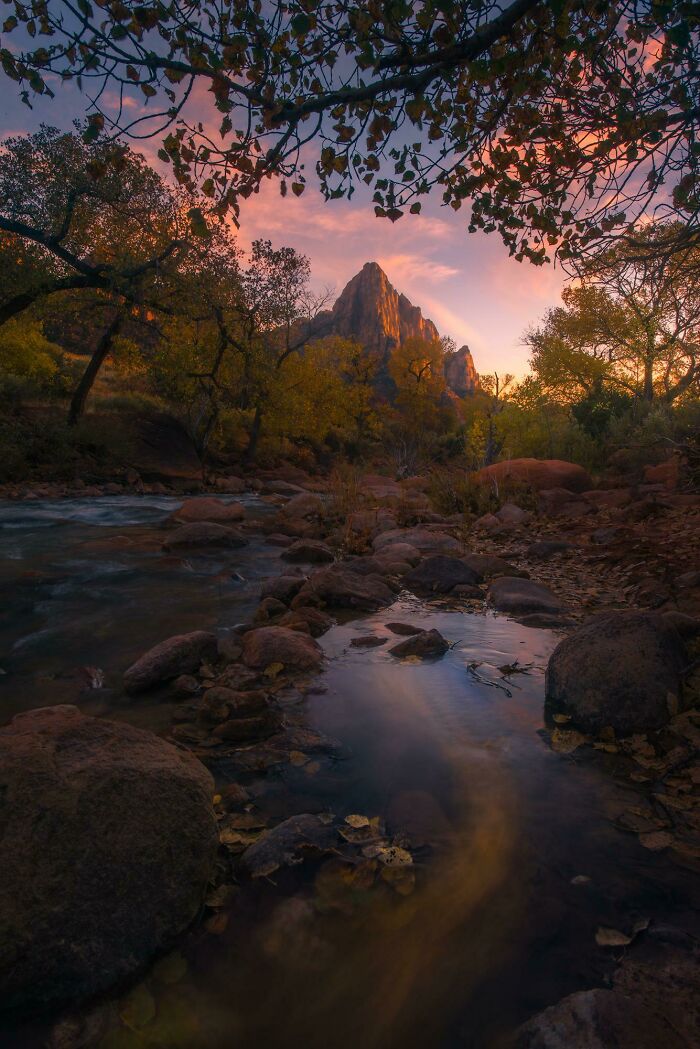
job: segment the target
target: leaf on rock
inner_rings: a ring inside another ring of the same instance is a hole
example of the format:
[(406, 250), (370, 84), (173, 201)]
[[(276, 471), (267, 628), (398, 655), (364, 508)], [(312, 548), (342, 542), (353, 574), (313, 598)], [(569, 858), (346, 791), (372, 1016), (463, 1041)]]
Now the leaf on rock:
[(356, 814), (351, 814), (345, 817), (345, 822), (351, 827), (356, 828), (369, 827), (370, 823), (369, 819), (365, 816)]
[(626, 946), (631, 943), (633, 938), (618, 930), (607, 927), (599, 927), (596, 932), (595, 939), (597, 945), (603, 947), (615, 947)]

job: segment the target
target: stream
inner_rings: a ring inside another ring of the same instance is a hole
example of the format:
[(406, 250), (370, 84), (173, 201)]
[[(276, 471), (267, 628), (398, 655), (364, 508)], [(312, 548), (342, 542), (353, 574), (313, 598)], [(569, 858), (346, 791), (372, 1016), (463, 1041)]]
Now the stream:
[[(598, 926), (627, 930), (650, 919), (684, 925), (693, 908), (694, 876), (615, 828), (612, 817), (635, 798), (630, 788), (610, 774), (609, 755), (554, 754), (543, 732), (543, 670), (559, 636), (488, 613), (446, 610), (403, 593), (392, 608), (335, 626), (319, 640), (329, 658), (318, 689), (291, 701), (311, 728), (339, 742), (338, 752), (255, 776), (246, 784), (257, 806), (275, 821), (303, 811), (378, 816), (415, 851), (415, 886), (405, 893), (388, 886), (337, 886), (325, 865), (307, 863), (240, 886), (215, 932), (200, 924), (185, 937), (167, 976), (158, 964), (143, 977), (155, 1013), (142, 1028), (117, 1027), (96, 1043), (103, 1049), (232, 1049), (236, 1046), (387, 1049), (495, 1049), (527, 1017), (574, 991), (603, 984), (619, 956), (594, 941)], [(76, 703), (84, 711), (168, 734), (176, 702), (124, 696), (120, 684), (122, 670), (147, 648), (172, 634), (203, 628), (224, 632), (252, 616), (262, 580), (281, 571), (280, 551), (253, 534), (246, 548), (203, 558), (162, 553), (162, 523), (181, 501), (169, 497), (121, 496), (0, 504), (0, 723), (22, 710), (54, 703)], [(392, 635), (385, 624), (397, 620), (438, 629), (453, 646), (439, 661), (398, 663), (386, 651)], [(12, 1049), (37, 1049), (47, 1043), (43, 1025), (1, 1028), (0, 1041)], [(351, 639), (371, 633), (387, 639), (385, 646), (352, 648)], [(252, 522), (271, 511), (252, 496), (242, 498)], [(526, 672), (502, 673), (517, 662)]]

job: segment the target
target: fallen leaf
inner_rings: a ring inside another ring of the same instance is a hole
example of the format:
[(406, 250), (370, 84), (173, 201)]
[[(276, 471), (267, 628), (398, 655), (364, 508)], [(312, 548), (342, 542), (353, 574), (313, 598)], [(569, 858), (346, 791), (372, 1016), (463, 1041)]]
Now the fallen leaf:
[(264, 669), (263, 673), (265, 677), (273, 679), (277, 677), (284, 669), (284, 664), (280, 662), (275, 662), (270, 664)]
[(405, 849), (395, 845), (380, 848), (377, 855), (380, 862), (388, 866), (393, 866), (397, 867), (410, 865), (414, 862), (411, 854)]
[(309, 763), (310, 758), (301, 751), (292, 750), (289, 755), (291, 765), (295, 767), (301, 767)]
[(555, 728), (551, 735), (551, 743), (553, 750), (558, 753), (567, 754), (573, 752), (586, 742), (585, 736), (581, 733), (575, 730), (567, 730)]
[(599, 927), (594, 938), (598, 946), (605, 947), (617, 947), (629, 945), (632, 941), (631, 937), (618, 930), (606, 927)]
[(369, 819), (365, 816), (356, 814), (351, 814), (345, 817), (345, 823), (354, 828), (369, 827), (370, 823)]

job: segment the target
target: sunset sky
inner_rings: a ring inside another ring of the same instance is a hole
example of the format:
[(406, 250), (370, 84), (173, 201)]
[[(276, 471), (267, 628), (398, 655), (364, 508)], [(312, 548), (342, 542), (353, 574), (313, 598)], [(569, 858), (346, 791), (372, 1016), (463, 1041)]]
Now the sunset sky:
[[(371, 204), (364, 200), (326, 202), (310, 183), (304, 196), (281, 198), (276, 183), (268, 183), (258, 195), (243, 204), (240, 236), (244, 247), (255, 237), (268, 237), (276, 245), (290, 245), (310, 257), (315, 286), (331, 286), (337, 294), (366, 261), (378, 261), (394, 285), (435, 322), (440, 332), (470, 346), (479, 372), (508, 371), (521, 375), (527, 371), (527, 352), (521, 343), (524, 330), (541, 318), (547, 308), (558, 303), (564, 275), (550, 266), (538, 268), (511, 260), (497, 235), (467, 234), (467, 212), (456, 213), (440, 206), (437, 198), (425, 203), (422, 216), (406, 216), (394, 225), (374, 216)], [(32, 111), (19, 101), (9, 80), (3, 80), (0, 101), (0, 129), (2, 136), (34, 130), (42, 122), (69, 129), (72, 120), (84, 116), (83, 101), (74, 89), (60, 90), (55, 100), (36, 100)], [(154, 140), (137, 145), (160, 168), (164, 167), (155, 156), (159, 143)]]

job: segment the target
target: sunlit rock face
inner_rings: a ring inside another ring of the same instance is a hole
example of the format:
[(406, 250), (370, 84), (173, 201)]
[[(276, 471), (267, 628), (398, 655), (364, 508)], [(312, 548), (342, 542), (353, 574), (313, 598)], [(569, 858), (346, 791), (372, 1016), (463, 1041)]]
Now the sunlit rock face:
[[(331, 310), (317, 316), (314, 326), (319, 335), (332, 334), (354, 339), (369, 352), (378, 356), (377, 384), (382, 392), (390, 394), (394, 386), (388, 374), (388, 360), (393, 349), (410, 338), (418, 338), (429, 341), (439, 339), (440, 335), (434, 323), (423, 315), (420, 307), (414, 306), (406, 296), (397, 292), (377, 262), (367, 262), (345, 287)], [(445, 376), (448, 387), (460, 397), (474, 392), (479, 380), (467, 346), (445, 356)]]
[(474, 393), (479, 387), (479, 379), (469, 347), (465, 345), (460, 348), (445, 355), (444, 371), (446, 384), (450, 390), (459, 397), (465, 397)]

